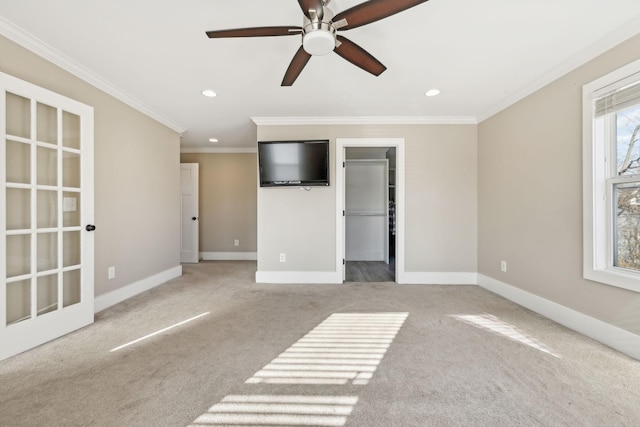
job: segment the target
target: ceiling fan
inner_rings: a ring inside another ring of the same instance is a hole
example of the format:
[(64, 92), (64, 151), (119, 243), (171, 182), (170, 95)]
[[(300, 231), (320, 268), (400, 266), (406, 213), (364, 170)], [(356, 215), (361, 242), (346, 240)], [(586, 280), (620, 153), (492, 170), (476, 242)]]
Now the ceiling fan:
[(376, 76), (385, 71), (386, 67), (364, 49), (348, 39), (338, 34), (338, 30), (347, 30), (359, 27), (385, 18), (423, 3), (429, 0), (370, 0), (348, 9), (335, 15), (327, 6), (331, 0), (297, 0), (304, 14), (302, 27), (294, 26), (274, 26), (208, 31), (208, 38), (255, 37), (302, 35), (302, 46), (298, 49), (285, 74), (281, 86), (291, 86), (299, 76), (312, 55), (324, 55), (334, 51), (343, 58), (355, 65)]

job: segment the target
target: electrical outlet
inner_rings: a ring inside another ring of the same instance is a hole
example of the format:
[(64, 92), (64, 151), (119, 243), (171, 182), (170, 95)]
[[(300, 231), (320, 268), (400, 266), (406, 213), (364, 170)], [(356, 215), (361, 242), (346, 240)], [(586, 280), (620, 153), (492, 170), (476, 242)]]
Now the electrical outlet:
[(507, 272), (507, 262), (503, 260), (500, 263), (500, 268), (502, 272)]
[(238, 247), (239, 245), (239, 241), (240, 240), (236, 239), (234, 241), (234, 246)]
[(115, 270), (115, 266), (112, 266), (108, 268), (108, 278), (109, 280), (114, 279), (116, 274)]
[(286, 253), (280, 253), (280, 262), (282, 263), (286, 262)]

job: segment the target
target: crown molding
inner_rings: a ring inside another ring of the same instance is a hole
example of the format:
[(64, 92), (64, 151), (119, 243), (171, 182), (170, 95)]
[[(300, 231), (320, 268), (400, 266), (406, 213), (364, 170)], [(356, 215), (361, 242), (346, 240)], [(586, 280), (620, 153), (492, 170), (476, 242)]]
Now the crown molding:
[(606, 52), (621, 43), (640, 33), (640, 14), (624, 25), (570, 58), (514, 94), (488, 110), (477, 117), (478, 123), (482, 122), (495, 115), (546, 86)]
[(191, 147), (187, 146), (180, 148), (180, 153), (189, 154), (195, 153), (196, 154), (204, 154), (208, 153), (221, 154), (227, 154), (250, 153), (257, 153), (257, 147), (235, 147), (237, 148), (229, 147)]
[(327, 117), (251, 117), (251, 119), (256, 125), (263, 126), (282, 126), (305, 125), (412, 125), (467, 124), (478, 124), (476, 117), (464, 116), (436, 116), (432, 117), (410, 116), (383, 116), (341, 117), (337, 116), (333, 117), (325, 116)]
[(86, 82), (171, 129), (180, 134), (184, 133), (186, 129), (156, 112), (126, 92), (109, 82), (92, 71), (73, 60), (17, 26), (0, 16), (0, 35), (5, 37)]

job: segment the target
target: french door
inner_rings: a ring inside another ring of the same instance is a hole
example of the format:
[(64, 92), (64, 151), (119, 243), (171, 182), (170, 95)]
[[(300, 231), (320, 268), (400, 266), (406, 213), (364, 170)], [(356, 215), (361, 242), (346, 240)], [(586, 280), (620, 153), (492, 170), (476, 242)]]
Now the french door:
[(94, 314), (93, 219), (93, 108), (0, 72), (0, 253), (0, 360), (9, 357), (92, 323)]

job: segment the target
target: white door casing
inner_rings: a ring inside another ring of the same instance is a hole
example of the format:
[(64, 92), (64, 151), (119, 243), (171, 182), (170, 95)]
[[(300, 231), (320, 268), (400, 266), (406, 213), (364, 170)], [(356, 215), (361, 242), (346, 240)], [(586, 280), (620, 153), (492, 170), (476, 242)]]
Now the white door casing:
[(181, 175), (181, 239), (180, 258), (183, 263), (199, 263), (199, 165), (196, 163), (181, 163), (180, 167)]
[(345, 217), (343, 213), (345, 209), (345, 164), (346, 160), (345, 147), (395, 147), (396, 151), (395, 213), (396, 227), (396, 244), (395, 255), (396, 259), (395, 270), (396, 283), (406, 283), (404, 255), (405, 227), (404, 221), (405, 209), (405, 138), (336, 138), (336, 145), (336, 252), (336, 272), (342, 271), (342, 278), (345, 279), (345, 267), (344, 263), (346, 250), (345, 245)]
[(27, 350), (92, 323), (94, 318), (94, 253), (93, 144), (94, 124), (94, 108), (0, 72), (0, 207), (0, 336), (0, 360)]

